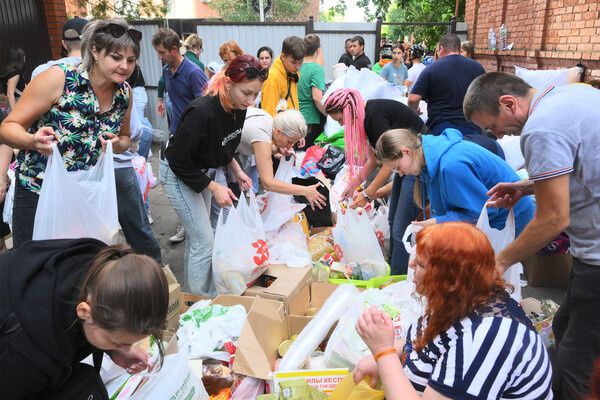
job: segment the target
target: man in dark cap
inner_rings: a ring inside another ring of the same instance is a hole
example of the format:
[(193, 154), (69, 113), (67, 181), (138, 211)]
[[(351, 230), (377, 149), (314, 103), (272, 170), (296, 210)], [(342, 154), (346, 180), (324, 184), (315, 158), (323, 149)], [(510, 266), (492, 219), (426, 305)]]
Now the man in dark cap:
[(37, 67), (32, 73), (31, 79), (33, 79), (36, 75), (57, 64), (75, 64), (81, 61), (82, 32), (85, 26), (89, 21), (86, 19), (75, 17), (65, 22), (63, 26), (63, 34), (62, 45), (67, 52), (67, 56), (58, 60), (52, 60)]

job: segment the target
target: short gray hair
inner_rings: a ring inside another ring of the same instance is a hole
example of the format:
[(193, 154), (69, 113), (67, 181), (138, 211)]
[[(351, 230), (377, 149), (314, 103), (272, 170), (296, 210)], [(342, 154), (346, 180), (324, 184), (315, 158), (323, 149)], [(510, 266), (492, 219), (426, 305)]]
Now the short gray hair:
[(494, 116), (499, 114), (500, 110), (499, 102), (499, 98), (504, 95), (511, 95), (515, 97), (525, 97), (532, 87), (522, 79), (513, 74), (502, 72), (491, 72), (480, 76), (473, 80), (468, 89), (464, 98), (463, 105), (463, 111), (467, 120), (471, 121), (471, 114), (476, 111)]
[(135, 42), (127, 33), (119, 37), (113, 36), (110, 32), (105, 29), (110, 23), (120, 25), (128, 29), (132, 28), (123, 18), (116, 18), (104, 20), (96, 20), (89, 23), (85, 26), (82, 35), (83, 39), (82, 44), (82, 68), (90, 72), (94, 67), (94, 59), (92, 51), (94, 47), (98, 53), (105, 50), (105, 54), (119, 50), (124, 48), (128, 48), (132, 49), (137, 60), (139, 58), (140, 50), (140, 46), (139, 42)]
[(292, 109), (280, 112), (275, 115), (273, 121), (273, 126), (279, 130), (288, 137), (293, 139), (297, 137), (301, 139), (305, 137), (307, 132), (307, 125), (305, 120), (300, 111)]

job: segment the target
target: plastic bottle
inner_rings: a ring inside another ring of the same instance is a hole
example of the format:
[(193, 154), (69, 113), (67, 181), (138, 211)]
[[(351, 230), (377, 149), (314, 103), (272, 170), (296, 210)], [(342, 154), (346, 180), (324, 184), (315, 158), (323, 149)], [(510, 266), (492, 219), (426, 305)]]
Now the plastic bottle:
[(496, 46), (496, 36), (493, 27), (491, 27), (488, 36), (488, 49), (491, 50), (495, 50)]
[(507, 46), (507, 29), (505, 25), (506, 24), (502, 24), (500, 28), (499, 35), (500, 35), (499, 42), (499, 49), (502, 50), (506, 50)]

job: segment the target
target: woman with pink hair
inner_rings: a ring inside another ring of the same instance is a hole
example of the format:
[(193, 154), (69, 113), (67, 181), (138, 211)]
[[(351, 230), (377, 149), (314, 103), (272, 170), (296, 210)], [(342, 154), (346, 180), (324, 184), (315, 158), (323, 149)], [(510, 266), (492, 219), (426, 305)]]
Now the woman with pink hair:
[[(429, 133), (426, 125), (414, 111), (402, 103), (394, 100), (380, 99), (369, 100), (365, 103), (360, 93), (352, 89), (340, 89), (331, 93), (325, 104), (325, 111), (344, 128), (346, 159), (351, 179), (342, 196), (344, 200), (353, 195), (352, 208), (363, 207), (373, 199), (390, 195), (389, 187), (382, 188), (387, 182), (393, 171), (383, 166), (375, 179), (365, 190), (355, 193), (356, 188), (377, 168), (377, 162), (374, 152), (377, 142), (383, 133), (391, 129), (408, 129), (414, 133)], [(391, 191), (389, 218), (391, 235), (390, 258), (391, 271), (395, 275), (406, 274), (409, 256), (402, 243), (401, 239), (405, 229), (420, 214), (420, 208), (414, 203), (413, 196), (415, 176), (401, 177), (396, 173)]]

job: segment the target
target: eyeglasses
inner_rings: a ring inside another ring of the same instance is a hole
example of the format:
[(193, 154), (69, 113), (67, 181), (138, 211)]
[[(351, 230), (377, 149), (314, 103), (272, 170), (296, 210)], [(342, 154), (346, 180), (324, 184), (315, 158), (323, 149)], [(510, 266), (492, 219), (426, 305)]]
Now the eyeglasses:
[(129, 29), (121, 25), (113, 23), (109, 23), (106, 27), (101, 30), (104, 32), (110, 32), (110, 34), (116, 38), (119, 38), (126, 34), (135, 42), (138, 43), (142, 40), (142, 32), (138, 30), (134, 29)]
[(247, 79), (252, 80), (258, 78), (264, 81), (267, 80), (269, 74), (269, 70), (268, 68), (264, 68), (260, 70), (256, 68), (251, 66), (248, 66), (244, 68), (238, 68), (230, 70), (231, 71), (244, 71)]

